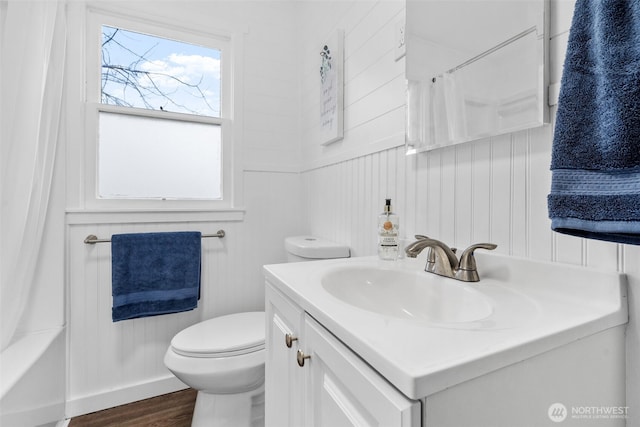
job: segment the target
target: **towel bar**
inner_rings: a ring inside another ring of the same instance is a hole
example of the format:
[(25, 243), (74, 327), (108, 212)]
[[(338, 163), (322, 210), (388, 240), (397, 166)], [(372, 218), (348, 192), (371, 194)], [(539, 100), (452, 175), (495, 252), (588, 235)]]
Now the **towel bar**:
[[(112, 241), (109, 239), (101, 239), (94, 235), (89, 235), (84, 239), (84, 243), (87, 244), (106, 243)], [(219, 230), (214, 234), (202, 234), (201, 237), (204, 238), (208, 238), (212, 237), (221, 238), (225, 237), (225, 233), (226, 234), (224, 230)]]

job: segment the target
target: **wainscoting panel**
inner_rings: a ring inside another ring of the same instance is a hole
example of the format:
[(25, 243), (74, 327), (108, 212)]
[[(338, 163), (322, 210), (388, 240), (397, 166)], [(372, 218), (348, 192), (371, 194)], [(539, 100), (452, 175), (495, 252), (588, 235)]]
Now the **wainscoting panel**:
[[(250, 283), (243, 279), (243, 269), (236, 264), (241, 261), (239, 242), (243, 241), (242, 231), (237, 222), (217, 223), (180, 222), (161, 224), (154, 223), (72, 224), (68, 226), (69, 291), (68, 296), (68, 359), (69, 367), (68, 398), (72, 412), (68, 416), (85, 413), (174, 390), (183, 387), (164, 366), (163, 358), (172, 337), (182, 329), (203, 319), (248, 309), (261, 309), (262, 305), (254, 302), (250, 295), (260, 299), (262, 282)], [(227, 232), (226, 238), (203, 238), (202, 243), (202, 290), (198, 308), (192, 311), (123, 321), (113, 323), (111, 319), (111, 247), (110, 243), (83, 244), (84, 237), (92, 233), (102, 238), (108, 238), (117, 233), (198, 230), (204, 233), (214, 233), (221, 227)], [(168, 390), (160, 390), (148, 386), (156, 381)], [(126, 390), (118, 396), (112, 392)], [(151, 390), (135, 392), (136, 388)]]
[(401, 236), (410, 241), (415, 234), (425, 234), (462, 249), (475, 242), (492, 242), (498, 245), (497, 252), (516, 256), (610, 269), (620, 269), (619, 247), (611, 243), (588, 241), (551, 232), (546, 200), (550, 187), (549, 154), (552, 125), (405, 157), (403, 146), (304, 172), (311, 233), (350, 245), (356, 256), (376, 254), (376, 218), (382, 209), (384, 198), (392, 198), (394, 209), (400, 216)]
[[(309, 228), (312, 234), (348, 244), (352, 251), (352, 256), (361, 256), (373, 253), (377, 240), (376, 230), (377, 224), (377, 215), (383, 211), (385, 198), (391, 198), (395, 211), (399, 212), (404, 211), (405, 199), (403, 186), (406, 164), (404, 154), (397, 150), (390, 150), (317, 169), (302, 175), (307, 189), (306, 205)], [(371, 230), (370, 234), (361, 230)]]

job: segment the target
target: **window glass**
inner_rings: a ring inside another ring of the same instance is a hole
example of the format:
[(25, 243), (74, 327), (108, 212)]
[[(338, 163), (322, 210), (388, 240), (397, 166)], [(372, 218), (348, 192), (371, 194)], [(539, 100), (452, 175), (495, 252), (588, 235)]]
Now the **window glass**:
[(221, 101), (220, 96), (220, 50), (204, 47), (108, 26), (102, 26), (101, 102), (105, 104), (219, 117)]
[(222, 184), (221, 180), (222, 160), (221, 126), (214, 124), (169, 120), (157, 118), (105, 112), (99, 112), (98, 177), (98, 194), (99, 198), (120, 199), (195, 199), (218, 200), (222, 198)]

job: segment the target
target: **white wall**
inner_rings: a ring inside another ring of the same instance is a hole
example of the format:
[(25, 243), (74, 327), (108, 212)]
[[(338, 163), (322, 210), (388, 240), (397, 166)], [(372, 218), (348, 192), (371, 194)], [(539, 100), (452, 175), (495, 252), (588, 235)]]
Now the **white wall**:
[[(78, 111), (82, 78), (80, 61), (70, 63), (68, 84), (69, 112), (65, 159), (58, 163), (67, 173), (56, 182), (54, 206), (66, 205), (65, 251), (67, 284), (68, 362), (67, 415), (74, 415), (145, 397), (176, 386), (161, 362), (164, 351), (176, 330), (201, 319), (238, 310), (263, 308), (262, 264), (284, 260), (283, 236), (309, 232), (351, 245), (356, 256), (375, 253), (375, 218), (386, 196), (393, 198), (405, 237), (417, 232), (433, 235), (460, 247), (483, 239), (498, 243), (500, 252), (528, 257), (626, 271), (630, 279), (631, 322), (627, 333), (628, 353), (628, 401), (632, 416), (640, 401), (639, 361), (640, 339), (635, 318), (640, 297), (635, 290), (640, 284), (639, 248), (578, 239), (551, 233), (546, 215), (552, 126), (409, 157), (404, 156), (404, 59), (394, 61), (392, 31), (405, 12), (403, 1), (338, 1), (243, 1), (181, 2), (178, 10), (173, 2), (128, 2), (126, 7), (191, 24), (244, 32), (243, 160), (244, 210), (236, 220), (203, 213), (162, 215), (157, 213), (119, 214), (86, 211), (77, 196), (83, 180), (76, 174), (78, 151), (83, 151), (82, 116)], [(223, 241), (205, 241), (203, 302), (196, 312), (130, 321), (119, 325), (110, 323), (110, 265), (109, 246), (88, 246), (81, 242), (89, 232), (104, 237), (116, 232), (192, 229), (208, 232), (223, 228), (229, 233)], [(345, 140), (322, 148), (314, 132), (318, 48), (336, 27), (345, 29)], [(573, 0), (551, 0), (551, 82), (559, 82)], [(69, 40), (70, 53), (81, 49), (82, 39)], [(60, 220), (50, 232), (52, 243), (63, 227)]]
[[(160, 212), (102, 211), (89, 209), (83, 198), (85, 145), (82, 112), (84, 59), (83, 55), (85, 11), (82, 2), (71, 2), (69, 6), (70, 25), (68, 77), (68, 124), (66, 158), (66, 184), (57, 200), (66, 204), (66, 245), (68, 352), (67, 416), (79, 415), (174, 390), (183, 387), (164, 366), (163, 357), (173, 335), (185, 327), (203, 319), (239, 311), (264, 309), (264, 291), (262, 265), (285, 261), (284, 236), (303, 233), (303, 225), (300, 198), (302, 187), (298, 171), (297, 114), (298, 85), (294, 38), (295, 10), (291, 3), (264, 1), (243, 1), (183, 2), (163, 1), (105, 2), (96, 2), (99, 8), (198, 30), (241, 34), (243, 40), (242, 71), (236, 84), (242, 84), (243, 97), (236, 100), (242, 125), (235, 130), (241, 134), (242, 156), (241, 162), (244, 203), (231, 212), (195, 211)], [(108, 239), (113, 233), (191, 230), (213, 233), (222, 228), (227, 232), (225, 239), (203, 239), (202, 296), (196, 311), (111, 323), (111, 261), (109, 244), (85, 245), (82, 240), (90, 233)]]
[[(403, 5), (397, 2), (342, 2), (336, 9), (319, 7), (316, 3), (304, 3), (300, 21), (303, 64), (314, 63), (313, 47), (334, 28), (344, 28), (346, 68), (352, 68), (361, 51), (369, 51), (357, 78), (345, 79), (345, 99), (352, 100), (364, 93), (370, 94), (371, 100), (358, 109), (357, 102), (345, 102), (345, 141), (327, 149), (319, 148), (312, 135), (313, 119), (303, 116), (301, 124), (305, 171), (304, 176), (309, 232), (350, 245), (357, 256), (375, 254), (375, 218), (382, 208), (385, 196), (393, 198), (395, 209), (400, 215), (402, 234), (408, 238), (417, 233), (430, 235), (460, 248), (481, 240), (498, 243), (498, 252), (536, 259), (553, 261), (626, 272), (629, 278), (630, 323), (627, 332), (627, 396), (630, 418), (627, 425), (640, 425), (636, 409), (640, 407), (640, 336), (636, 315), (640, 309), (640, 265), (637, 261), (640, 251), (638, 247), (586, 240), (552, 233), (547, 215), (546, 197), (550, 187), (550, 156), (553, 125), (406, 157), (401, 142), (382, 152), (366, 145), (375, 139), (356, 137), (375, 129), (375, 135), (395, 135), (404, 131), (403, 114), (396, 115), (394, 108), (403, 100), (404, 88), (399, 84), (384, 95), (384, 101), (376, 97), (388, 80), (388, 71), (400, 65), (381, 53), (392, 49), (393, 38), (389, 34), (389, 22), (401, 16)], [(550, 80), (552, 84), (560, 81), (574, 0), (550, 0)], [(307, 76), (311, 71), (301, 69), (302, 95), (312, 93), (317, 82)], [(373, 17), (385, 10), (387, 19)], [(355, 144), (361, 152), (349, 150)]]
[[(404, 128), (397, 125), (403, 123), (405, 96), (404, 59), (395, 62), (394, 35), (396, 23), (404, 21), (404, 1), (319, 1), (301, 2), (297, 46), (300, 57), (299, 75), (301, 87), (300, 116), (300, 138), (303, 170), (348, 159), (372, 152), (387, 149), (404, 143)], [(326, 146), (321, 146), (317, 132), (319, 112), (319, 89), (317, 84), (319, 76), (319, 52), (335, 29), (344, 29), (344, 139)]]

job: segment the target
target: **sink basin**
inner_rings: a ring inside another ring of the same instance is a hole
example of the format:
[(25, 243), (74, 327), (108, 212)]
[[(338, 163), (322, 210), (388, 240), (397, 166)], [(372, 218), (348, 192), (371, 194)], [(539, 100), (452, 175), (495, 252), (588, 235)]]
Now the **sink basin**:
[(404, 319), (427, 321), (437, 323), (457, 323), (478, 321), (491, 315), (493, 310), (492, 306), (487, 298), (467, 284), (417, 271), (417, 272), (366, 266), (349, 266), (326, 272), (321, 279), (322, 286), (329, 294), (355, 307), (388, 316)]

